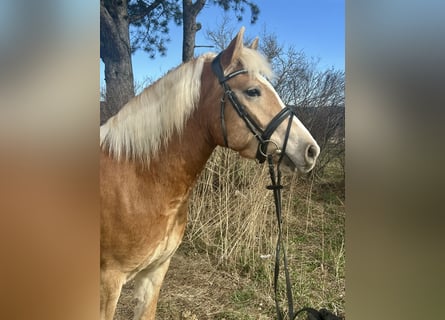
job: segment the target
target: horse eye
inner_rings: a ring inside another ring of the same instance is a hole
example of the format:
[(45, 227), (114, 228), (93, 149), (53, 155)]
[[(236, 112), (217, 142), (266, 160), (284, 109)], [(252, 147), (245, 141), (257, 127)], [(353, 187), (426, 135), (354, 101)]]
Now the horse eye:
[(261, 95), (261, 93), (259, 89), (255, 88), (251, 88), (249, 89), (248, 89), (244, 92), (250, 97), (257, 97)]

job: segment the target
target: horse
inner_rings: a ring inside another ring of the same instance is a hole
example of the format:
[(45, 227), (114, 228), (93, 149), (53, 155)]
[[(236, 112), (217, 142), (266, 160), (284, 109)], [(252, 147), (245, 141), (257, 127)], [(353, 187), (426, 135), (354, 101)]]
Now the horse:
[(211, 53), (204, 54), (172, 70), (122, 107), (120, 111), (100, 127), (100, 193), (101, 223), (100, 254), (100, 312), (102, 320), (112, 320), (122, 286), (131, 279), (135, 280), (134, 296), (138, 300), (134, 312), (134, 320), (153, 320), (155, 316), (160, 289), (172, 256), (181, 242), (187, 221), (187, 208), (191, 189), (216, 146), (227, 147), (250, 159), (257, 159), (263, 163), (267, 157), (275, 166), (280, 160), (285, 171), (309, 172), (314, 166), (320, 149), (313, 137), (296, 116), (293, 109), (285, 106), (269, 81), (273, 74), (267, 59), (257, 51), (258, 38), (249, 46), (243, 46), (244, 26), (228, 46), (218, 55)]

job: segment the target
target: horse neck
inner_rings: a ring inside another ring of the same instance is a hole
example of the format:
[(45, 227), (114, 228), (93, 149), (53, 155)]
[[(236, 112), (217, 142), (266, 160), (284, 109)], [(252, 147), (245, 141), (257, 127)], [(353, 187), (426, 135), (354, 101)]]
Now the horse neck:
[[(212, 108), (214, 101), (218, 101), (218, 89), (216, 81), (202, 81), (200, 97), (198, 104), (186, 122), (181, 135), (175, 132), (167, 146), (163, 148), (159, 156), (153, 162), (152, 168), (156, 168), (161, 162), (163, 169), (167, 169), (166, 174), (171, 175), (175, 181), (181, 181), (181, 177), (185, 184), (193, 185), (201, 171), (204, 169), (206, 163), (219, 141), (215, 131), (214, 125), (218, 122), (219, 113)], [(203, 67), (202, 76), (203, 79), (213, 79), (214, 77), (210, 67), (210, 63), (206, 62)]]
[(180, 184), (188, 190), (194, 183), (197, 179), (199, 174), (204, 168), (206, 163), (216, 146), (205, 129), (207, 125), (203, 125), (203, 117), (198, 108), (186, 122), (181, 135), (174, 133), (169, 142), (154, 159), (151, 160), (150, 165), (149, 174), (154, 174), (163, 179), (170, 180), (176, 184)]

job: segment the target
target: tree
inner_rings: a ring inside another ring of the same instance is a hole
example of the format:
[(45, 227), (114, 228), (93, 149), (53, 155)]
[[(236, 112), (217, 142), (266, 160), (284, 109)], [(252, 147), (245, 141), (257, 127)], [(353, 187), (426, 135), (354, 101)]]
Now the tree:
[(208, 2), (222, 7), (225, 11), (234, 10), (237, 19), (241, 20), (246, 6), (250, 7), (252, 24), (257, 20), (259, 13), (259, 8), (252, 2), (248, 0), (195, 0), (183, 0), (181, 11), (180, 0), (100, 0), (100, 56), (105, 65), (106, 103), (101, 104), (101, 123), (118, 111), (134, 94), (133, 74), (131, 59), (131, 54), (140, 49), (146, 51), (153, 59), (158, 52), (162, 55), (166, 54), (167, 48), (166, 43), (170, 40), (168, 36), (169, 31), (168, 24), (172, 20), (178, 25), (183, 23), (184, 36), (183, 53), (183, 61), (187, 61), (193, 58), (196, 32), (200, 29), (200, 24), (196, 22), (197, 16)]
[(184, 62), (188, 61), (192, 59), (194, 55), (194, 51), (195, 41), (196, 32), (201, 29), (201, 24), (196, 23), (196, 18), (199, 13), (203, 8), (207, 0), (197, 0), (194, 4), (192, 0), (183, 0), (183, 44), (182, 61)]
[[(168, 22), (173, 18), (178, 25), (181, 21), (181, 12), (177, 0), (101, 0), (100, 11), (100, 56), (105, 65), (106, 103), (101, 104), (101, 124), (113, 115), (127, 102), (134, 96), (134, 83), (131, 59), (131, 54), (140, 49), (145, 50), (153, 59), (156, 52), (160, 52), (162, 56), (166, 51), (165, 43), (169, 41), (168, 34)], [(133, 29), (130, 35), (130, 25)]]
[[(195, 40), (196, 32), (200, 30), (202, 26), (196, 20), (198, 15), (204, 7), (204, 5), (209, 1), (205, 0), (196, 0), (194, 3), (193, 0), (183, 0), (183, 53), (182, 58), (183, 62), (189, 61), (193, 58), (194, 54)], [(236, 18), (240, 21), (242, 20), (242, 16), (245, 10), (244, 6), (246, 5), (250, 7), (251, 13), (251, 23), (255, 23), (257, 21), (259, 13), (259, 9), (257, 5), (250, 1), (246, 0), (211, 0), (211, 2), (222, 7), (226, 11), (231, 9), (235, 12)]]
[(104, 63), (105, 67), (106, 95), (106, 104), (102, 104), (105, 109), (100, 112), (107, 118), (111, 116), (134, 95), (133, 74), (131, 60), (131, 52), (129, 32), (129, 22), (127, 8), (127, 0), (101, 0), (100, 11), (100, 57)]
[(167, 44), (170, 40), (168, 23), (172, 20), (179, 26), (182, 22), (182, 14), (181, 7), (178, 0), (130, 0), (128, 6), (129, 15), (131, 27), (131, 44), (133, 52), (137, 50), (141, 49), (148, 53), (151, 58), (155, 58), (157, 52), (162, 56), (166, 55), (167, 49)]
[(232, 25), (231, 19), (226, 13), (222, 18), (220, 22), (217, 21), (216, 25), (211, 28), (206, 29), (205, 34), (206, 39), (213, 43), (217, 51), (221, 51), (225, 49), (229, 45), (230, 41), (234, 38), (237, 32), (236, 28)]

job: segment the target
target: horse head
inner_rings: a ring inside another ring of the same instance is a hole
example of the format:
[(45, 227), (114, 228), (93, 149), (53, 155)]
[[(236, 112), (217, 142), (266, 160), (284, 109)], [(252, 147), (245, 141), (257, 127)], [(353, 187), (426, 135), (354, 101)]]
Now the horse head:
[(317, 143), (295, 114), (295, 109), (284, 104), (272, 85), (267, 78), (273, 76), (270, 65), (264, 56), (257, 51), (258, 42), (256, 38), (250, 47), (243, 46), (243, 27), (226, 49), (213, 59), (210, 67), (212, 71), (213, 81), (210, 90), (212, 99), (211, 108), (218, 108), (212, 112), (215, 116), (211, 119), (210, 130), (216, 144), (228, 147), (238, 152), (243, 157), (257, 159), (262, 162), (268, 159), (276, 163), (281, 163), (284, 169), (304, 173), (310, 171), (315, 165), (320, 149)]

